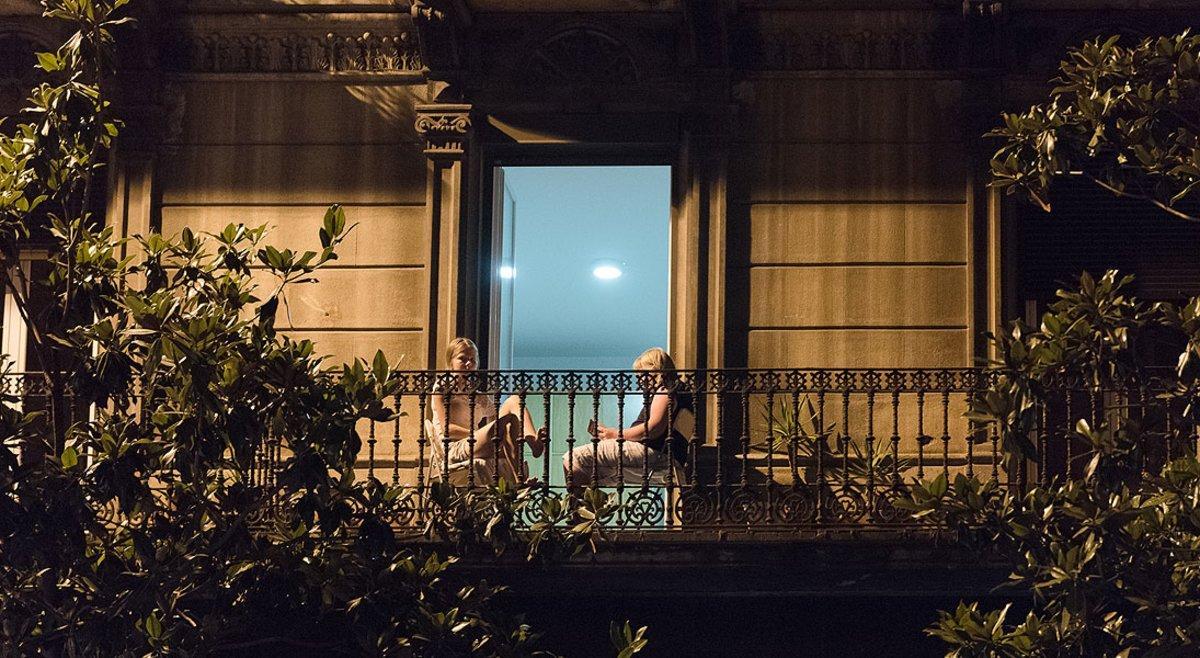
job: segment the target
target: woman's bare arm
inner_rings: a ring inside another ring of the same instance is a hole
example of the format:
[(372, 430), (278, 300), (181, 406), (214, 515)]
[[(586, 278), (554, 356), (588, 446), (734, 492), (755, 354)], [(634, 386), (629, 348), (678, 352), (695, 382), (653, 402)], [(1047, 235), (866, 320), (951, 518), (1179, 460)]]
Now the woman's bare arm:
[(598, 434), (601, 439), (613, 439), (622, 438), (626, 440), (640, 442), (648, 438), (656, 438), (664, 433), (666, 429), (666, 420), (669, 409), (670, 395), (660, 390), (652, 396), (647, 421), (630, 426), (618, 434), (618, 429), (597, 425)]

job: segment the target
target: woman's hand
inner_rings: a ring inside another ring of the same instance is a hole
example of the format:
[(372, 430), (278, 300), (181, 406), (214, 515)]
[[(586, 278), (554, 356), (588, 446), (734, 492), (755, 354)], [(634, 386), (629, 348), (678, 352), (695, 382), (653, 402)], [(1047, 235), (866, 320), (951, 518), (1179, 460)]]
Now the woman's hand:
[(589, 421), (588, 432), (591, 436), (601, 440), (610, 440), (618, 438), (618, 430), (615, 428), (607, 427), (593, 420)]
[(531, 456), (536, 459), (540, 457), (549, 439), (549, 427), (544, 425), (537, 430), (536, 436), (528, 437), (526, 441), (529, 445), (531, 449)]

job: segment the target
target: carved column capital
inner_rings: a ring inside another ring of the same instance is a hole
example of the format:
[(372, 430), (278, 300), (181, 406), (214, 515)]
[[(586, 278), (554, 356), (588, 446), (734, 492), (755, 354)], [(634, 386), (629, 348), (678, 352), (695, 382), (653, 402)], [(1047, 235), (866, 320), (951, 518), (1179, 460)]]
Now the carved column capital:
[(415, 131), (426, 139), (426, 146), (424, 151), (429, 158), (442, 159), (460, 159), (464, 157), (473, 132), (472, 117), (472, 104), (445, 104), (415, 105), (417, 117), (415, 123)]

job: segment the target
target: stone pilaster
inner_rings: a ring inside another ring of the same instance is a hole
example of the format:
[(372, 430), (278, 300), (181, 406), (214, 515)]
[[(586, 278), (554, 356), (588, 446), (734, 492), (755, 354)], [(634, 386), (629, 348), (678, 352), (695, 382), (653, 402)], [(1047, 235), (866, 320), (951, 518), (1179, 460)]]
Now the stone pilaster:
[(468, 318), (479, 254), (467, 252), (478, 242), (471, 240), (473, 224), (470, 220), (470, 147), (473, 135), (472, 105), (459, 103), (416, 105), (415, 131), (427, 141), (424, 151), (428, 158), (427, 204), (431, 231), (431, 304), (429, 338), (429, 366), (440, 366), (439, 357), (442, 347), (452, 338), (467, 329), (471, 322)]

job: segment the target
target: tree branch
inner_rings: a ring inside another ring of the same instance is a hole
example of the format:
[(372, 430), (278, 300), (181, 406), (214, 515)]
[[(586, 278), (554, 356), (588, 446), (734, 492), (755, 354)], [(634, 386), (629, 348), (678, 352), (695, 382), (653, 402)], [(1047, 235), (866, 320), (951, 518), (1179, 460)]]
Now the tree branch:
[(1168, 205), (1159, 200), (1147, 195), (1133, 193), (1115, 187), (1091, 175), (1084, 174), (1084, 176), (1102, 188), (1117, 196), (1145, 201), (1150, 203), (1173, 216), (1177, 218), (1196, 223), (1200, 223), (1200, 216), (1193, 216)]

